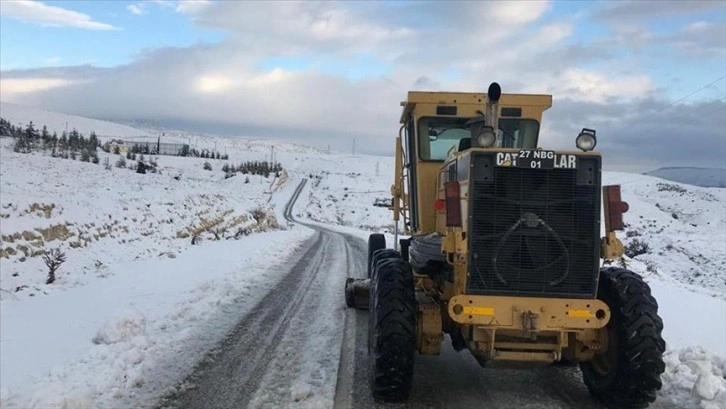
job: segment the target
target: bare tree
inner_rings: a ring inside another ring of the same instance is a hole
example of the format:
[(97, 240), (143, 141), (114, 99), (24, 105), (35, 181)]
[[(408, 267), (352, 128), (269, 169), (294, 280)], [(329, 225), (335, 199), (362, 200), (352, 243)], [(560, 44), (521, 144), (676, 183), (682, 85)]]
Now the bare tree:
[(52, 284), (56, 278), (55, 273), (62, 263), (66, 261), (66, 256), (64, 252), (61, 252), (59, 248), (56, 248), (48, 251), (44, 254), (43, 259), (46, 265), (49, 269), (48, 276), (46, 284)]

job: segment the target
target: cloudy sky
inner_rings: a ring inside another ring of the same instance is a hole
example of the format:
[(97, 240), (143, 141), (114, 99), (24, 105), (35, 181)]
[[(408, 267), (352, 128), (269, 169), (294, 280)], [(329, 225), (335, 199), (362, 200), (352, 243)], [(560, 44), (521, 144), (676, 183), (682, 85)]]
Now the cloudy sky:
[(489, 82), (498, 81), (505, 92), (552, 93), (554, 107), (546, 112), (540, 139), (543, 147), (573, 148), (575, 135), (583, 127), (598, 129), (598, 149), (606, 155), (605, 166), (610, 170), (643, 171), (663, 166), (726, 167), (726, 1), (522, 1), (366, 2), (140, 1), (4, 1), (0, 1), (0, 100), (98, 118), (151, 121), (173, 127), (229, 135), (282, 137), (349, 152), (355, 137), (358, 152), (391, 154), (398, 127), (400, 104), (408, 90), (485, 92)]

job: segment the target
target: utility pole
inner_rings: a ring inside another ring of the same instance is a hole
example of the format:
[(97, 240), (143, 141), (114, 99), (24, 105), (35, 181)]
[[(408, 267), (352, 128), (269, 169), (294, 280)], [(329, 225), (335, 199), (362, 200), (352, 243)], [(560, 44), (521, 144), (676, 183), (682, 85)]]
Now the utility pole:
[(270, 163), (274, 163), (274, 145), (272, 145), (271, 148)]
[(355, 155), (355, 143), (356, 141), (354, 137), (353, 139), (352, 154), (354, 157)]

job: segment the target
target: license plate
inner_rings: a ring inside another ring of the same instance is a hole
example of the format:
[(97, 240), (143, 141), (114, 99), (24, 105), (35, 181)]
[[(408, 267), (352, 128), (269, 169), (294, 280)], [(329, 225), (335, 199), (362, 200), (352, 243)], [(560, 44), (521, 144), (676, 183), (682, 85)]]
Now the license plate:
[(555, 158), (556, 156), (554, 151), (536, 150), (521, 150), (517, 156), (516, 165), (518, 168), (537, 169), (553, 169), (555, 164)]

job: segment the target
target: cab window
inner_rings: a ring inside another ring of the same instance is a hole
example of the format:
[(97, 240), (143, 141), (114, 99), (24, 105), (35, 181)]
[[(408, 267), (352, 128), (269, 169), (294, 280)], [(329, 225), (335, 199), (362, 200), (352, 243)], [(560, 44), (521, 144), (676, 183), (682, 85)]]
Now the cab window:
[[(439, 117), (424, 117), (419, 120), (418, 127), (419, 156), (421, 160), (432, 161), (441, 161), (445, 160), (449, 152), (459, 150), (461, 140), (471, 138), (470, 127), (466, 124), (470, 118)], [(539, 123), (531, 119), (517, 119), (508, 118), (499, 120), (499, 127), (495, 147), (506, 148), (519, 148), (532, 149), (536, 148), (539, 129)]]

